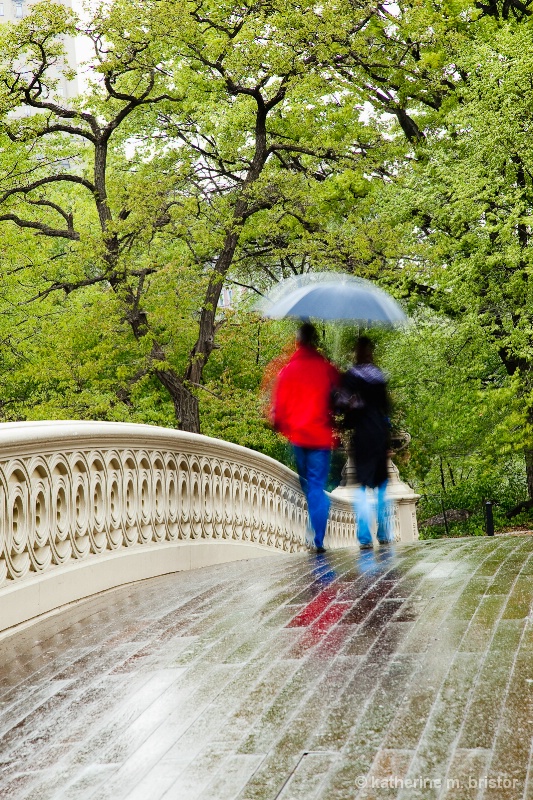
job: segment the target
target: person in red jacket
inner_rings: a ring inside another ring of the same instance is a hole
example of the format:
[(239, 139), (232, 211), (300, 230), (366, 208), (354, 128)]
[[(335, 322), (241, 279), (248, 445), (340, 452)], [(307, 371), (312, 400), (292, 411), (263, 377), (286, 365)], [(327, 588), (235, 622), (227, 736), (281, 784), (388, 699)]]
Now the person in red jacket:
[(273, 390), (272, 421), (274, 428), (289, 440), (293, 447), (298, 474), (302, 488), (307, 500), (310, 522), (314, 535), (314, 542), (317, 552), (324, 552), (324, 540), (329, 512), (329, 498), (325, 491), (330, 468), (331, 450), (338, 445), (331, 408), (331, 392), (340, 382), (340, 372), (317, 350), (318, 336), (315, 327), (309, 323), (304, 323), (297, 333), (297, 349), (286, 366), (280, 371)]

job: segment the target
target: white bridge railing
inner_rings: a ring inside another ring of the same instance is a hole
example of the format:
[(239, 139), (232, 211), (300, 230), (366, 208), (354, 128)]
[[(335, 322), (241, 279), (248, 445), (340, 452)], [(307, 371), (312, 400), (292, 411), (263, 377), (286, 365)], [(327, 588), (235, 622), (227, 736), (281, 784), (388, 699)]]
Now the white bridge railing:
[[(170, 572), (280, 551), (287, 553), (304, 550), (308, 512), (295, 474), (274, 460), (253, 451), (215, 439), (146, 425), (70, 421), (0, 424), (0, 631), (75, 600), (132, 581)], [(355, 545), (354, 520), (350, 502), (333, 497), (326, 543), (331, 547)]]

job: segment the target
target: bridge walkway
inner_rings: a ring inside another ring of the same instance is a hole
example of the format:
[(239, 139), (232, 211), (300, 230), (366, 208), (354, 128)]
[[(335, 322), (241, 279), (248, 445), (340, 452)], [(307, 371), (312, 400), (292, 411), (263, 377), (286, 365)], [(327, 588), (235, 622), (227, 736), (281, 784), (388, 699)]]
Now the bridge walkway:
[(360, 553), (354, 548), (328, 552), (325, 556), (280, 555), (155, 578), (115, 589), (67, 608), (0, 640), (0, 798), (22, 800), (330, 800), (367, 800), (381, 798), (531, 799), (533, 647), (533, 537), (501, 536), (427, 542)]

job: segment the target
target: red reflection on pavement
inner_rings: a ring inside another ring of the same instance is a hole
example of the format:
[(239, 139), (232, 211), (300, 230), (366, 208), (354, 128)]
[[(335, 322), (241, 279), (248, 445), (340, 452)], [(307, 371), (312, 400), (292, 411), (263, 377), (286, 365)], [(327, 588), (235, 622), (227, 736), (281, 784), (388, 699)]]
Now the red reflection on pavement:
[[(306, 651), (323, 640), (328, 632), (346, 612), (351, 606), (351, 602), (341, 602), (331, 604), (327, 609), (308, 629), (302, 637), (291, 650), (289, 657), (298, 658), (302, 656)], [(335, 640), (332, 639), (328, 648), (328, 654), (332, 656)], [(340, 648), (344, 637), (339, 637), (338, 642)]]
[(318, 638), (328, 631), (331, 626), (335, 624), (352, 605), (350, 602), (339, 602), (331, 605), (316, 621), (311, 627), (309, 633), (314, 635)]
[(311, 602), (307, 604), (301, 612), (288, 623), (287, 627), (304, 627), (309, 625), (321, 615), (327, 607), (335, 598), (338, 592), (338, 588), (328, 587), (321, 592)]

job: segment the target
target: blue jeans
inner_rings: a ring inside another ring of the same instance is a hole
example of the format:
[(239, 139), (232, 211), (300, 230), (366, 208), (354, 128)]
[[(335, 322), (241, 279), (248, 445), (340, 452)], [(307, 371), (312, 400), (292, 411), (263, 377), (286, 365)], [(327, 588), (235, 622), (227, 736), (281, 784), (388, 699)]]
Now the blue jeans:
[(372, 522), (372, 511), (369, 493), (375, 491), (377, 495), (377, 535), (378, 541), (382, 543), (392, 541), (391, 523), (392, 519), (392, 510), (390, 501), (386, 498), (387, 482), (386, 480), (374, 490), (370, 489), (369, 487), (361, 486), (356, 489), (354, 501), (357, 526), (357, 534), (360, 545), (372, 544), (371, 526)]
[(327, 449), (316, 449), (293, 446), (297, 469), (301, 486), (307, 500), (310, 522), (314, 535), (314, 543), (317, 548), (322, 547), (325, 535), (329, 512), (330, 502), (325, 490), (328, 478), (331, 458), (331, 451)]

